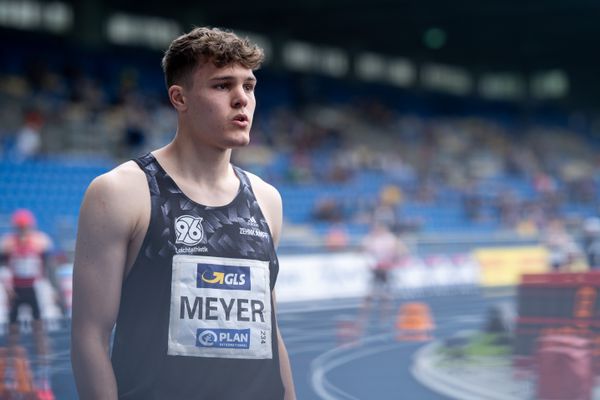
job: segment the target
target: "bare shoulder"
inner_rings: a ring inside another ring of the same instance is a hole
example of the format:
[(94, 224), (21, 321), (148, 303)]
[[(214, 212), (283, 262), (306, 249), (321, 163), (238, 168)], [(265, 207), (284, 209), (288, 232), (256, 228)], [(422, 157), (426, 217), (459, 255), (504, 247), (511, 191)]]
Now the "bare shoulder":
[(97, 177), (92, 181), (85, 196), (97, 196), (102, 197), (108, 200), (114, 197), (120, 201), (126, 202), (135, 201), (137, 196), (140, 194), (139, 189), (145, 186), (145, 177), (144, 173), (132, 160), (116, 167), (108, 172)]
[(116, 191), (129, 189), (129, 190), (133, 189), (130, 185), (139, 186), (145, 182), (145, 176), (143, 171), (132, 161), (128, 161), (101, 175), (95, 178), (90, 186), (92, 188), (96, 188), (101, 190)]
[[(116, 222), (136, 225), (139, 219), (145, 203), (144, 199), (149, 195), (146, 182), (145, 174), (132, 160), (116, 167), (112, 170), (95, 178), (89, 186), (86, 192), (82, 209), (82, 213), (90, 214)], [(129, 227), (133, 229), (134, 225)]]

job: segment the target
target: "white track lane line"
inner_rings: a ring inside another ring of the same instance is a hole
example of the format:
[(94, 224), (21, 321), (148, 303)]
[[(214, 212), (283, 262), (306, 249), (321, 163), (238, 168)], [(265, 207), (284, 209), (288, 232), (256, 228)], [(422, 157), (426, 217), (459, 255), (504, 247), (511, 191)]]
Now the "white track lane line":
[[(333, 370), (352, 361), (389, 350), (411, 344), (413, 342), (397, 342), (368, 348), (358, 347), (355, 345), (347, 345), (339, 346), (318, 356), (311, 364), (310, 382), (313, 389), (322, 400), (338, 400), (342, 399), (355, 400), (361, 400), (345, 392), (328, 381), (326, 375)], [(480, 322), (481, 318), (477, 316), (466, 314), (461, 314), (460, 316), (438, 319), (438, 328), (444, 327), (447, 328), (454, 325), (462, 325), (466, 323), (471, 323)], [(362, 340), (359, 344), (363, 344), (380, 341), (382, 339), (392, 337), (394, 334), (389, 332), (368, 337)], [(334, 396), (331, 392), (335, 392)]]
[[(398, 342), (394, 343), (388, 343), (375, 347), (358, 347), (354, 344), (338, 346), (316, 357), (311, 364), (310, 379), (311, 385), (313, 389), (322, 400), (340, 400), (340, 397), (333, 396), (331, 392), (335, 392), (336, 396), (342, 396), (341, 399), (354, 400), (359, 400), (359, 399), (345, 392), (328, 381), (326, 375), (331, 371), (347, 363), (375, 354), (386, 351), (392, 348), (402, 347), (412, 343), (406, 342)], [(358, 343), (362, 345), (380, 341), (384, 339), (392, 337), (392, 333), (385, 333), (366, 337)]]

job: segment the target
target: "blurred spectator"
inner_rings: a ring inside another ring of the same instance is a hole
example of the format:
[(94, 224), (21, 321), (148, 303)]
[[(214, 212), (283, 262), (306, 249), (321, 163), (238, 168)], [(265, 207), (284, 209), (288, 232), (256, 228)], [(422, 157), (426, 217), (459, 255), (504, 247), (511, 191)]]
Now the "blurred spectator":
[(123, 140), (125, 157), (134, 156), (141, 154), (146, 143), (146, 130), (145, 125), (147, 116), (144, 108), (136, 102), (129, 102), (125, 107), (126, 125)]
[(325, 239), (325, 245), (328, 250), (341, 250), (346, 248), (349, 243), (349, 239), (347, 231), (343, 224), (336, 223), (330, 227), (326, 234)]
[(501, 190), (496, 201), (496, 205), (499, 221), (502, 225), (509, 227), (516, 226), (519, 219), (519, 211), (520, 205), (519, 200), (516, 195), (511, 189), (505, 189)]
[(554, 219), (548, 223), (544, 237), (544, 243), (549, 253), (549, 258), (551, 269), (554, 271), (568, 271), (574, 266), (578, 253), (578, 247), (573, 237), (568, 233), (562, 220)]
[(315, 206), (313, 213), (313, 217), (316, 221), (333, 222), (341, 222), (344, 218), (344, 213), (342, 208), (340, 204), (334, 198), (330, 197), (323, 197), (318, 200)]
[(591, 217), (585, 220), (583, 230), (583, 247), (589, 268), (594, 269), (600, 269), (600, 218), (596, 217)]
[(521, 204), (521, 210), (519, 218), (515, 224), (515, 230), (518, 235), (522, 237), (536, 237), (539, 233), (539, 227), (543, 221), (543, 213), (537, 203), (533, 202), (525, 202)]
[(15, 147), (15, 158), (19, 161), (31, 159), (36, 157), (40, 153), (42, 144), (41, 135), (41, 131), (44, 122), (42, 114), (36, 110), (32, 110), (25, 113), (23, 125), (16, 134)]
[(377, 204), (372, 211), (372, 220), (376, 221), (380, 224), (387, 226), (393, 232), (398, 233), (401, 229), (402, 225), (402, 220), (400, 212), (400, 208), (386, 203), (380, 200)]
[(462, 199), (462, 203), (465, 214), (467, 220), (473, 222), (480, 221), (483, 217), (482, 210), (484, 201), (477, 188), (474, 183), (469, 183), (463, 193)]
[(314, 177), (314, 175), (311, 163), (311, 159), (308, 153), (304, 151), (296, 151), (291, 157), (291, 163), (290, 163), (287, 176), (291, 182), (300, 183), (306, 183), (312, 181)]
[(381, 204), (385, 206), (396, 207), (400, 206), (403, 200), (403, 195), (402, 191), (400, 187), (396, 185), (385, 185), (381, 190), (380, 194), (380, 198)]

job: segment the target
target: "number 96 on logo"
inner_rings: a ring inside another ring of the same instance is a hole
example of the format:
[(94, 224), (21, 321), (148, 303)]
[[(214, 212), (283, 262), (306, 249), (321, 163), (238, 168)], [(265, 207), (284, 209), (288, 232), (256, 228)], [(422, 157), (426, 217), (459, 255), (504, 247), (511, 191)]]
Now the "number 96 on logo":
[(201, 242), (204, 236), (203, 228), (201, 223), (203, 219), (200, 217), (195, 217), (188, 215), (184, 215), (177, 218), (175, 221), (176, 243), (181, 243), (188, 246), (194, 246)]

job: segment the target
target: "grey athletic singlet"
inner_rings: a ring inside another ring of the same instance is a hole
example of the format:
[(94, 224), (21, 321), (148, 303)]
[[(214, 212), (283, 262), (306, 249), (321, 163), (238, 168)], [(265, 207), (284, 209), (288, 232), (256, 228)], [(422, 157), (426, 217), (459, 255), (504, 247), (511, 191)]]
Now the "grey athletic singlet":
[(269, 228), (257, 202), (246, 174), (239, 168), (233, 167), (241, 183), (238, 194), (230, 204), (220, 207), (209, 207), (198, 204), (188, 198), (162, 168), (151, 153), (134, 160), (146, 174), (151, 195), (151, 217), (149, 227), (134, 265), (123, 285), (112, 354), (112, 361), (117, 381), (119, 398), (125, 400), (282, 400), (284, 393), (280, 372), (275, 320), (271, 296), (278, 272), (278, 262)]

